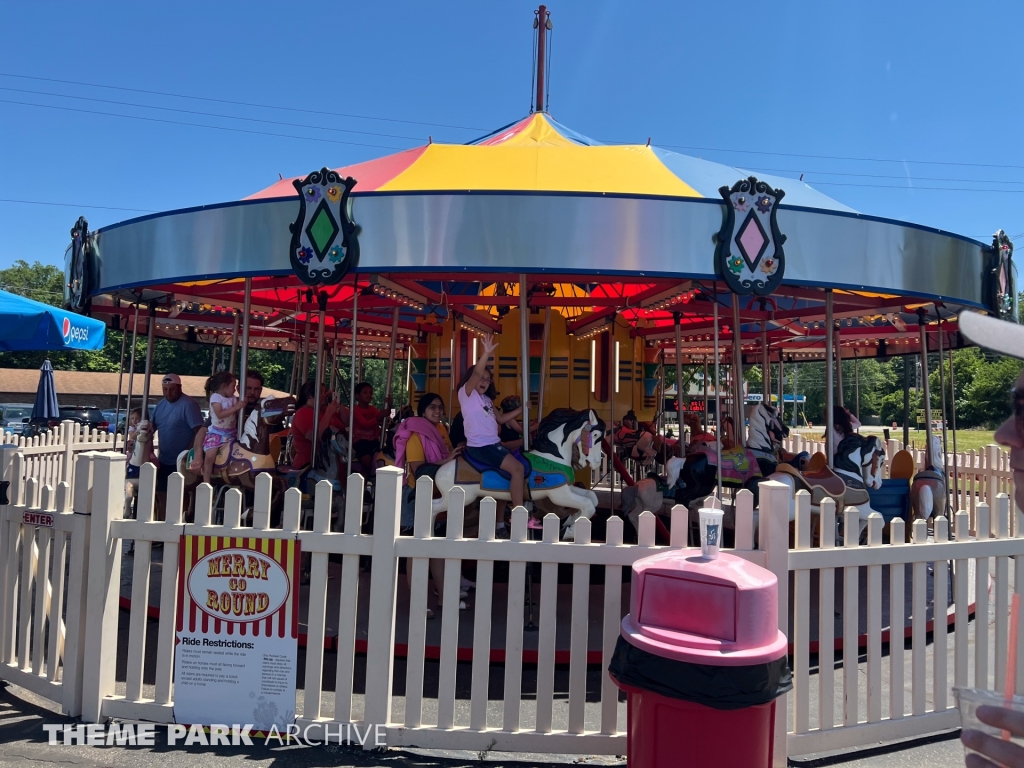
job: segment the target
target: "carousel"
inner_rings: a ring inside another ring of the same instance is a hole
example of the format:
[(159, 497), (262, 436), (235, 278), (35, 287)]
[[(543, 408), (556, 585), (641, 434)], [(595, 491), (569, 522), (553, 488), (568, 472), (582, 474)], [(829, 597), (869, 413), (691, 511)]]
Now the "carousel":
[[(989, 244), (933, 228), (859, 213), (798, 180), (759, 174), (669, 151), (652, 144), (604, 145), (557, 122), (546, 107), (546, 24), (538, 24), (535, 109), (530, 115), (467, 144), (429, 144), (351, 166), (324, 165), (232, 201), (139, 217), (93, 231), (80, 219), (67, 260), (68, 305), (124, 332), (229, 348), (243, 382), (250, 348), (291, 353), (290, 394), (314, 381), (313, 466), (292, 466), (286, 456), (288, 401), (268, 401), (239, 428), (239, 442), (216, 461), (215, 482), (250, 487), (260, 471), (308, 493), (310, 479), (334, 479), (341, 494), (346, 473), (366, 469), (353, 454), (353, 407), (340, 432), (321, 423), (326, 397), (354, 404), (363, 358), (388, 360), (384, 399), (393, 406), (383, 422), (374, 463), (390, 462), (388, 429), (427, 395), (440, 396), (448, 423), (460, 415), (457, 388), (492, 336), (495, 407), (518, 408), (526, 481), (549, 482), (539, 467), (561, 464), (560, 483), (579, 492), (540, 494), (529, 505), (564, 517), (567, 535), (579, 515), (668, 512), (670, 502), (694, 504), (771, 477), (861, 510), (863, 522), (873, 509), (872, 495), (889, 476), (880, 438), (855, 435), (834, 443), (830, 428), (822, 457), (792, 456), (781, 449), (787, 429), (776, 405), (797, 400), (783, 391), (783, 364), (825, 362), (826, 425), (852, 400), (855, 382), (843, 382), (840, 362), (918, 354), (923, 362), (929, 474), (920, 481), (944, 482), (946, 416), (933, 440), (927, 360), (966, 345), (956, 320), (963, 310), (1015, 316), (1011, 244), (1000, 231)], [(555, 428), (564, 433), (568, 410), (585, 414), (576, 445), (559, 452), (550, 447)], [(482, 467), (454, 466), (455, 478), (505, 499), (509, 488), (489, 487)], [(697, 371), (703, 392), (666, 399), (666, 376), (681, 384), (685, 372)], [(760, 402), (751, 406), (744, 389), (744, 369), (761, 367)], [(126, 359), (123, 372), (152, 371), (152, 343), (145, 360)], [(409, 401), (392, 404), (392, 382), (404, 375)], [(931, 506), (940, 509), (943, 491), (932, 488)], [(934, 512), (921, 501), (913, 513), (926, 517)], [(349, 371), (347, 392), (338, 387), (342, 370)], [(679, 443), (667, 436), (670, 419)]]

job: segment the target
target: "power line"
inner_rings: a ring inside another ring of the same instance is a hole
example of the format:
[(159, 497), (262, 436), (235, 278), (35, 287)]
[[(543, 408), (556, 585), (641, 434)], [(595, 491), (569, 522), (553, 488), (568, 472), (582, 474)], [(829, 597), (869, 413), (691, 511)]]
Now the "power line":
[(79, 208), (111, 210), (150, 213), (154, 213), (158, 211), (146, 209), (140, 209), (108, 206), (77, 204), (73, 204), (57, 202), (40, 201), (13, 199), (0, 199), (0, 203), (25, 204), (47, 206), (53, 206)]
[(112, 100), (23, 89), (8, 88), (0, 86), (0, 91), (4, 91), (73, 99), (116, 105), (158, 110), (194, 115), (252, 122), (290, 127), (329, 131), (408, 140), (422, 142), (422, 137), (407, 136), (345, 129), (262, 119), (159, 106)]
[(12, 104), (40, 108), (106, 116), (143, 121), (203, 128), (223, 131), (275, 137), (296, 139), (336, 144), (377, 148), (402, 150), (408, 148), (389, 145), (382, 145), (323, 138), (284, 134), (238, 128), (193, 123), (145, 116), (129, 115), (55, 105), (45, 105), (4, 99), (0, 99), (0, 103)]
[(116, 90), (177, 98), (190, 99), (233, 105), (298, 112), (311, 114), (388, 122), (475, 131), (488, 130), (482, 128), (372, 116), (333, 112), (229, 100), (224, 99), (158, 91), (153, 90), (84, 82), (0, 72), (0, 76), (5, 77)]

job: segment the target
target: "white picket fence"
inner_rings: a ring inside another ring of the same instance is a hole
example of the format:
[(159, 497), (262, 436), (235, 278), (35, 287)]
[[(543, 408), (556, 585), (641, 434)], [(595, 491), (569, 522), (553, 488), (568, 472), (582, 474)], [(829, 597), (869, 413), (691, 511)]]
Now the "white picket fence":
[[(429, 523), (431, 480), (418, 481), (414, 535), (398, 535), (402, 472), (388, 467), (378, 472), (373, 535), (360, 534), (362, 478), (350, 477), (342, 533), (332, 529), (330, 485), (318, 485), (311, 530), (300, 530), (300, 495), (287, 492), (282, 528), (270, 529), (270, 478), (257, 481), (252, 528), (241, 524), (242, 496), (236, 489), (226, 493), (224, 525), (212, 525), (212, 491), (199, 487), (194, 524), (182, 522), (183, 481), (175, 474), (169, 482), (165, 520), (155, 520), (155, 467), (143, 467), (136, 520), (122, 519), (124, 456), (113, 452), (80, 453), (71, 504), (66, 484), (54, 494), (33, 480), (23, 481), (24, 456), (7, 461), (3, 476), (12, 478), (12, 503), (1, 516), (0, 677), (59, 702), (65, 711), (91, 723), (110, 717), (169, 723), (173, 717), (173, 658), (179, 538), (184, 534), (298, 539), (310, 558), (304, 686), (297, 704), (297, 722), (313, 737), (339, 738), (339, 724), (383, 724), (389, 746), (552, 753), (625, 754), (624, 708), (606, 672), (619, 630), (623, 567), (667, 548), (655, 544), (654, 517), (646, 512), (640, 518), (638, 545), (623, 544), (623, 521), (610, 519), (605, 543), (592, 542), (589, 521), (578, 522), (575, 543), (559, 542), (557, 519), (546, 517), (541, 541), (527, 540), (527, 511), (515, 509), (510, 540), (494, 539), (494, 503), (481, 502), (479, 536), (463, 537), (464, 494), (453, 489), (445, 538), (435, 538)], [(959, 724), (949, 691), (950, 684), (998, 687), (1005, 670), (1010, 564), (1024, 566), (1024, 541), (1010, 536), (1008, 498), (996, 497), (992, 539), (989, 504), (976, 504), (977, 539), (969, 539), (967, 511), (956, 515), (956, 540), (950, 542), (945, 517), (934, 521), (934, 541), (928, 541), (924, 522), (915, 523), (912, 544), (902, 544), (901, 521), (893, 522), (892, 544), (882, 545), (881, 517), (870, 519), (867, 547), (851, 536), (840, 548), (826, 535), (820, 547), (811, 547), (808, 496), (790, 497), (786, 485), (764, 483), (756, 517), (748, 491), (737, 494), (736, 554), (773, 571), (785, 586), (792, 575), (794, 691), (777, 702), (776, 765), (793, 756), (940, 731)], [(495, 565), (508, 562), (503, 704), (488, 707)], [(525, 576), (529, 562), (541, 564), (536, 695), (523, 693)], [(425, 696), (428, 561), (444, 560), (436, 698)], [(842, 574), (842, 613), (849, 618), (866, 613), (866, 633), (852, 619), (841, 628), (842, 660), (834, 668), (827, 650), (817, 673), (811, 666), (817, 648), (834, 648), (836, 590), (819, 589), (818, 643), (810, 635), (812, 584)], [(134, 544), (125, 680), (115, 679), (122, 554), (126, 542)], [(900, 627), (886, 661), (883, 656), (883, 601), (902, 618), (905, 593), (911, 595), (910, 648), (904, 651)], [(568, 697), (555, 693), (556, 617), (570, 615)], [(471, 686), (468, 700), (456, 696), (459, 623), (472, 621)], [(393, 695), (396, 616), (409, 611), (404, 697)], [(357, 634), (360, 588), (369, 589), (364, 688), (357, 686)], [(461, 563), (477, 561), (476, 603), (471, 613), (458, 611)], [(163, 544), (159, 619), (149, 617), (152, 544)], [(588, 635), (599, 632), (601, 683), (588, 691)], [(328, 606), (328, 559), (341, 555), (341, 593)], [(686, 545), (686, 510), (673, 509), (670, 547)], [(148, 634), (155, 633), (156, 675), (152, 684), (143, 679)], [(572, 565), (571, 598), (558, 600), (557, 573), (560, 564)], [(53, 533), (25, 522), (25, 514), (52, 510), (56, 519)], [(788, 633), (791, 592), (781, 588), (778, 625)], [(592, 607), (590, 570), (605, 567), (596, 609)], [(324, 651), (327, 616), (337, 616), (337, 642)], [(954, 590), (952, 639), (945, 634), (948, 589)], [(796, 505), (796, 549), (787, 549), (791, 505)], [(336, 653), (334, 684), (322, 682), (329, 653)], [(821, 509), (824, 530), (834, 526), (834, 510), (827, 504)], [(370, 556), (369, 578), (360, 582), (360, 559)], [(1014, 566), (1013, 587), (1024, 588), (1024, 571)], [(398, 563), (405, 558), (409, 585), (398, 579)], [(928, 644), (927, 610), (938, 615)], [(866, 643), (866, 662), (858, 659), (860, 642)], [(968, 610), (975, 612), (972, 646)]]
[(122, 436), (92, 429), (71, 421), (64, 421), (57, 427), (30, 437), (0, 432), (0, 450), (15, 450), (24, 456), (23, 479), (34, 478), (40, 485), (55, 488), (63, 482), (73, 487), (75, 458), (80, 452), (114, 450), (124, 444)]

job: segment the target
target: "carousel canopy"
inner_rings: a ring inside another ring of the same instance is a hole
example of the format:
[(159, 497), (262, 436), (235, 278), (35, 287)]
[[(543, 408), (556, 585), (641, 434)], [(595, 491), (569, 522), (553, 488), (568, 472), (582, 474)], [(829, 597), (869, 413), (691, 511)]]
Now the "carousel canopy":
[[(606, 145), (575, 132), (542, 113), (537, 113), (465, 145), (429, 144), (370, 161), (336, 169), (339, 174), (357, 179), (356, 192), (413, 192), (483, 190), (514, 192), (589, 193), (661, 197), (721, 199), (718, 189), (753, 173), (749, 170), (724, 165), (647, 145)], [(795, 179), (756, 174), (761, 181), (786, 190), (785, 205), (853, 213), (853, 210)], [(291, 179), (283, 179), (245, 199), (252, 200), (297, 196)]]

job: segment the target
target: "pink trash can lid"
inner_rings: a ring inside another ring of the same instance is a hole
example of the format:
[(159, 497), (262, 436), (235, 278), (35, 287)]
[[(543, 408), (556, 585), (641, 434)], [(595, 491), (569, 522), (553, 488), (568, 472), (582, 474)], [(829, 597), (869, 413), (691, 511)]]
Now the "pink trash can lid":
[(739, 666), (771, 662), (786, 654), (787, 638), (778, 628), (777, 579), (772, 572), (731, 554), (721, 553), (716, 560), (705, 560), (691, 549), (669, 551), (639, 560), (633, 566), (630, 612), (621, 622), (621, 635), (630, 644), (658, 656), (691, 663), (724, 666)]

